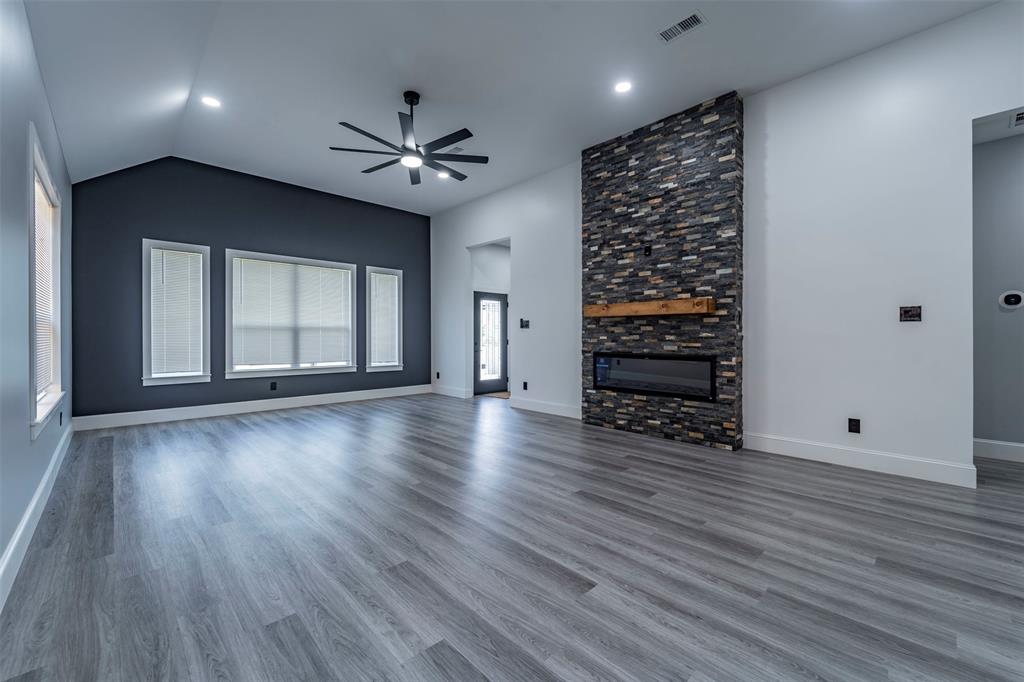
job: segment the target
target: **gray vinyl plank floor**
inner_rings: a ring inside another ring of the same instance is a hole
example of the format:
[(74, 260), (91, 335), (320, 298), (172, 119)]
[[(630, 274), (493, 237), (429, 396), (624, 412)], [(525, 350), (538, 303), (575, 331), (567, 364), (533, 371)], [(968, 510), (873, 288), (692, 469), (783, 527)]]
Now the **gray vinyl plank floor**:
[(1024, 680), (1024, 464), (979, 460), (979, 488), (969, 490), (753, 452), (728, 453), (586, 426), (577, 421), (509, 409), (508, 401), (412, 397), (76, 433), (0, 620), (0, 680), (676, 680), (694, 682), (741, 680)]

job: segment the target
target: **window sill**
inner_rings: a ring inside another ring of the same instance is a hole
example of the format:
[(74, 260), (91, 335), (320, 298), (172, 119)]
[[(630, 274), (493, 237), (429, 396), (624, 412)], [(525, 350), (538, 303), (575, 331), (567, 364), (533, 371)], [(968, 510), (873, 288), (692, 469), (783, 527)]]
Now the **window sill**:
[(225, 378), (229, 380), (236, 379), (271, 377), (298, 375), (323, 374), (332, 373), (347, 373), (356, 372), (358, 368), (355, 364), (347, 366), (323, 367), (301, 368), (290, 368), (255, 370), (241, 370), (229, 371), (225, 373)]
[(368, 373), (375, 372), (382, 372), (401, 371), (405, 368), (401, 363), (397, 365), (391, 365), (369, 366), (364, 370)]
[(30, 436), (31, 440), (35, 440), (44, 429), (57, 411), (57, 407), (61, 404), (66, 392), (62, 391), (46, 398), (36, 404), (36, 419), (30, 425)]
[(150, 377), (142, 377), (143, 386), (151, 386), (175, 384), (198, 383), (211, 381), (211, 375), (207, 374), (197, 374), (193, 375), (166, 376)]

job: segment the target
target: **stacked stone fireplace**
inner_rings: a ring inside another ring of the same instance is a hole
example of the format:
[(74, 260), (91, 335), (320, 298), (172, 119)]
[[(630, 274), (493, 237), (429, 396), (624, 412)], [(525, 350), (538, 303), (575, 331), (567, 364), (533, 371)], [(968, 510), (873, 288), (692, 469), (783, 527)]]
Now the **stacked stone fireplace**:
[[(741, 318), (742, 270), (743, 122), (742, 103), (735, 91), (583, 151), (582, 160), (582, 282), (583, 306), (711, 297), (713, 313), (583, 318), (583, 389), (582, 414), (586, 423), (732, 450), (742, 448), (742, 329)], [(594, 352), (628, 353), (686, 357), (715, 356), (714, 401), (598, 389), (594, 385)]]

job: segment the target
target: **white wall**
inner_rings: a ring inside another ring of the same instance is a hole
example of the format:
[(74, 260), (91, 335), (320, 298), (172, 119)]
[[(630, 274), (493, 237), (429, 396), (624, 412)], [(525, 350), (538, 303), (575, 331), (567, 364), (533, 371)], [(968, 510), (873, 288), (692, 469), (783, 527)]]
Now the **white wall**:
[[(581, 395), (581, 205), (579, 161), (433, 217), (431, 231), (432, 311), (432, 345), (435, 391), (462, 397), (472, 396), (472, 267), (469, 247), (509, 238), (511, 246), (511, 283), (509, 301), (511, 406), (579, 418)], [(531, 329), (519, 329), (519, 318), (531, 320)], [(522, 381), (529, 381), (529, 391), (522, 391)]]
[[(746, 447), (970, 486), (976, 480), (972, 460), (972, 119), (1024, 103), (1024, 3), (999, 4), (752, 96), (745, 100), (745, 181), (744, 414)], [(898, 305), (924, 305), (922, 323), (898, 323)], [(862, 435), (846, 433), (848, 416), (862, 418)]]
[(981, 441), (977, 453), (1004, 457), (1024, 461), (1024, 315), (1024, 307), (1012, 311), (999, 307), (999, 295), (1006, 290), (1024, 290), (1024, 135), (1018, 135), (974, 146), (973, 150), (974, 188), (974, 360), (975, 415), (974, 436)]
[[(70, 350), (71, 322), (70, 262), (71, 252), (71, 185), (36, 59), (30, 32), (22, 2), (0, 2), (0, 303), (3, 309), (0, 318), (0, 549), (0, 609), (4, 603), (42, 509), (70, 432), (71, 355)], [(61, 199), (61, 286), (62, 318), (61, 381), (66, 394), (63, 405), (54, 408), (63, 411), (63, 425), (54, 417), (34, 441), (30, 437), (29, 336), (29, 264), (30, 208), (33, 189), (29, 169), (29, 121), (35, 125), (50, 173)]]
[(474, 291), (509, 294), (511, 285), (511, 255), (509, 246), (497, 244), (489, 244), (470, 249), (471, 265), (471, 286)]

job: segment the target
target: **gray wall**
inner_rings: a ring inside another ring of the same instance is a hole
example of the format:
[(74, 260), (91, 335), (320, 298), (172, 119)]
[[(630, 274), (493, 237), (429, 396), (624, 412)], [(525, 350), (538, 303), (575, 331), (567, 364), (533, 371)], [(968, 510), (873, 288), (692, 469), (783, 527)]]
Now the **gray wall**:
[[(22, 2), (0, 2), (0, 187), (0, 372), (0, 548), (7, 547), (41, 480), (55, 450), (68, 429), (67, 401), (56, 409), (64, 411), (63, 425), (56, 415), (34, 441), (30, 438), (29, 337), (29, 229), (32, 188), (29, 179), (29, 121), (34, 122), (55, 186), (62, 199), (62, 231), (61, 296), (63, 301), (61, 366), (63, 389), (71, 391), (70, 318), (71, 211), (72, 201), (71, 186), (36, 59), (29, 29)], [(0, 590), (0, 605), (7, 592)]]
[[(430, 383), (430, 220), (423, 216), (175, 158), (165, 158), (74, 185), (75, 254), (73, 264), (76, 391), (72, 411), (77, 416)], [(358, 264), (357, 360), (361, 370), (353, 373), (224, 380), (224, 252), (225, 247)], [(142, 387), (141, 246), (143, 237), (211, 246), (211, 383)], [(399, 268), (404, 271), (404, 372), (365, 373), (365, 265)], [(278, 391), (269, 391), (270, 381), (277, 381)]]
[(973, 159), (974, 179), (974, 376), (975, 438), (1024, 443), (1024, 308), (1012, 312), (998, 307), (997, 296), (1005, 290), (1024, 290), (1024, 134), (975, 146)]
[(493, 244), (470, 248), (472, 287), (474, 291), (509, 294), (511, 289), (511, 250), (509, 246)]
[[(510, 407), (579, 418), (580, 364), (580, 288), (581, 264), (579, 238), (581, 222), (580, 165), (579, 160), (432, 217), (432, 292), (435, 376), (434, 391), (466, 399), (473, 395), (473, 296), (472, 247), (508, 239), (511, 245), (509, 320), (530, 319), (530, 329), (520, 329), (517, 323), (511, 325), (509, 343)], [(521, 389), (524, 381), (528, 382), (528, 390)]]

